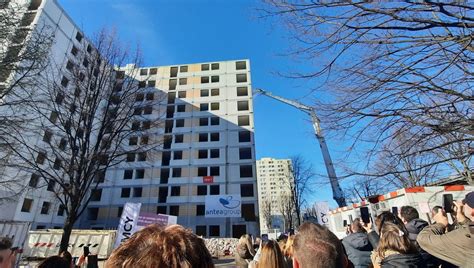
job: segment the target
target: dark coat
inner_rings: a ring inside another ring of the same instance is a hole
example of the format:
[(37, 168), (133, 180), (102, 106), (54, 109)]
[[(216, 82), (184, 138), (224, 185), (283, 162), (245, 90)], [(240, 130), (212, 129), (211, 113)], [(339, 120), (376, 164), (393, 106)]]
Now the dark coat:
[(344, 238), (342, 241), (343, 244), (349, 259), (351, 261), (355, 268), (364, 267), (368, 267), (371, 263), (370, 254), (373, 249), (369, 241), (368, 237), (366, 233), (353, 233)]
[(378, 247), (378, 244), (380, 239), (379, 234), (374, 231), (372, 231), (368, 233), (368, 236), (367, 234), (370, 243), (374, 249)]
[(422, 268), (426, 267), (422, 259), (420, 254), (394, 254), (386, 257), (382, 260), (381, 265), (382, 268), (407, 267), (408, 268)]
[(418, 235), (423, 229), (429, 225), (429, 223), (421, 219), (414, 219), (404, 225), (406, 228), (409, 234), (409, 238), (417, 247), (423, 260), (426, 265), (426, 267), (439, 267), (442, 262), (442, 261), (431, 255), (422, 249), (418, 244), (416, 240), (418, 236)]

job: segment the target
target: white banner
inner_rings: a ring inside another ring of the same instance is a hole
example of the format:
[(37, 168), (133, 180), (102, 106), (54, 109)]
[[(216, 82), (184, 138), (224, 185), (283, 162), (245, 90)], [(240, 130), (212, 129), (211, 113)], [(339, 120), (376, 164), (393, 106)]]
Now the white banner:
[(329, 221), (328, 215), (329, 213), (329, 207), (328, 202), (317, 202), (315, 205), (315, 209), (317, 213), (317, 219), (319, 224), (324, 225), (328, 225)]
[(212, 218), (241, 217), (241, 195), (207, 195), (205, 199), (205, 217)]
[(117, 236), (115, 242), (114, 248), (116, 248), (123, 242), (130, 238), (138, 229), (138, 219), (141, 207), (141, 203), (126, 203), (124, 206), (120, 221), (117, 232)]

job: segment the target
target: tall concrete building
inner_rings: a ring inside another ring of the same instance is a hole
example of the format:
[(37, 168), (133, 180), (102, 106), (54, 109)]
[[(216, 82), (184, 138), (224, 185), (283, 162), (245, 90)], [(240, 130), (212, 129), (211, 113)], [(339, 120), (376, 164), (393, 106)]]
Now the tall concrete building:
[[(266, 233), (273, 232), (275, 228), (281, 231), (285, 231), (284, 220), (282, 213), (282, 200), (291, 196), (291, 191), (290, 186), (292, 175), (292, 165), (290, 159), (261, 158), (263, 159), (257, 160), (257, 174), (258, 194), (260, 229), (260, 233)], [(267, 226), (266, 218), (271, 214), (271, 226)]]
[[(21, 48), (25, 46), (31, 33), (35, 31), (44, 31), (53, 37), (52, 45), (49, 49), (49, 60), (56, 63), (60, 66), (66, 66), (67, 61), (80, 51), (85, 49), (91, 45), (80, 29), (55, 0), (12, 0), (2, 2), (1, 8), (19, 8), (15, 14), (21, 17), (20, 23), (14, 30), (14, 37), (11, 42), (2, 43), (1, 49), (7, 49), (7, 56), (11, 53), (20, 53)], [(19, 187), (24, 189), (19, 196), (15, 196), (14, 199), (0, 204), (0, 220), (31, 222), (32, 229), (53, 228), (62, 228), (65, 218), (64, 210), (56, 200), (53, 191), (58, 188), (54, 181), (46, 182), (36, 174), (22, 170), (15, 170), (15, 168), (0, 169), (0, 178), (2, 182), (13, 179), (18, 183), (12, 187)], [(31, 136), (29, 141), (39, 150), (46, 147), (47, 137), (45, 131), (45, 135)], [(20, 74), (7, 72), (0, 77), (0, 86), (4, 86), (12, 83), (13, 78)], [(3, 187), (0, 183), (0, 198), (6, 196), (11, 189)], [(44, 155), (39, 154), (35, 161), (45, 161)], [(4, 108), (1, 113), (8, 113)], [(61, 69), (58, 73), (66, 72)]]
[[(116, 227), (125, 202), (142, 203), (142, 211), (178, 216), (178, 223), (191, 228), (198, 234), (209, 237), (239, 236), (244, 233), (258, 233), (256, 218), (258, 214), (255, 169), (255, 155), (252, 92), (250, 78), (249, 60), (228, 61), (141, 68), (140, 83), (144, 93), (137, 96), (137, 118), (146, 118), (140, 124), (161, 121), (152, 135), (131, 138), (129, 146), (138, 146), (145, 139), (162, 139), (163, 143), (161, 148), (149, 152), (145, 155), (130, 155), (125, 162), (107, 171), (104, 184), (100, 186), (100, 194), (89, 205), (87, 218), (82, 219), (81, 226), (93, 228), (111, 228)], [(204, 216), (206, 195), (222, 195), (225, 194), (242, 195), (242, 218), (208, 218)], [(165, 97), (161, 98), (163, 91)]]
[[(136, 95), (135, 120), (131, 126), (149, 130), (129, 139), (128, 148), (138, 148), (152, 139), (162, 141), (161, 145), (152, 150), (127, 154), (124, 162), (107, 170), (104, 180), (93, 194), (91, 201), (75, 227), (100, 229), (117, 227), (123, 207), (126, 202), (141, 202), (143, 212), (176, 215), (179, 223), (194, 230), (197, 234), (209, 237), (239, 236), (244, 233), (258, 234), (257, 216), (258, 212), (255, 157), (254, 127), (250, 64), (248, 60), (226, 61), (141, 68), (138, 82), (143, 92)], [(12, 202), (1, 204), (0, 220), (32, 222), (32, 229), (51, 228), (61, 228), (65, 218), (64, 210), (56, 200), (52, 191), (56, 186), (52, 183), (45, 184), (37, 175), (25, 172), (16, 174), (23, 179), (25, 191)], [(65, 65), (80, 49), (90, 49), (87, 38), (55, 0), (35, 0), (27, 12), (31, 28), (44, 24), (49, 25), (54, 31), (54, 41), (50, 53), (55, 62)], [(228, 195), (241, 195), (241, 217), (229, 218), (205, 218), (205, 196), (210, 195)], [(38, 136), (33, 142), (40, 148), (46, 137)], [(0, 170), (0, 177), (13, 171)], [(131, 66), (123, 66), (124, 72)]]

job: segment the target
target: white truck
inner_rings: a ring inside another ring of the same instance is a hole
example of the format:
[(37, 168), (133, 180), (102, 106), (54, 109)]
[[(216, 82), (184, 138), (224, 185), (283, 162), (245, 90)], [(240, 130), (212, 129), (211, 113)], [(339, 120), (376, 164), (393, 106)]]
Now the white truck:
[(443, 195), (448, 194), (452, 194), (454, 200), (462, 200), (466, 194), (474, 190), (474, 186), (456, 185), (449, 186), (416, 187), (408, 188), (403, 188), (386, 194), (371, 197), (364, 201), (330, 211), (329, 216), (329, 228), (340, 238), (346, 237), (344, 223), (349, 224), (353, 219), (361, 217), (360, 208), (368, 206), (372, 219), (382, 211), (399, 211), (400, 207), (408, 205), (417, 209), (421, 218), (429, 222), (431, 221), (430, 210), (435, 206), (442, 206), (443, 199)]
[[(91, 254), (98, 255), (98, 259), (107, 259), (113, 249), (116, 235), (116, 230), (73, 230), (70, 237), (68, 251), (75, 257), (81, 256), (83, 253), (83, 247), (88, 246)], [(64, 230), (56, 229), (46, 229), (42, 230), (30, 231), (27, 242), (25, 246), (23, 258), (44, 258), (58, 254), (62, 234)]]

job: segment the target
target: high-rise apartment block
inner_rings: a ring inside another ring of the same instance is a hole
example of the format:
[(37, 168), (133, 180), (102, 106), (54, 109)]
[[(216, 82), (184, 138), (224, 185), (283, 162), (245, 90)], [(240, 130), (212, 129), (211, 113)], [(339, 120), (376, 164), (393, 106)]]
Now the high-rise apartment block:
[[(31, 33), (35, 31), (42, 31), (51, 35), (53, 39), (48, 55), (50, 61), (60, 66), (66, 66), (67, 61), (80, 51), (92, 47), (81, 31), (55, 0), (12, 0), (1, 2), (1, 8), (18, 8), (14, 14), (21, 17), (20, 23), (13, 29), (13, 40), (2, 40), (1, 49), (7, 51), (6, 57), (18, 55), (25, 45)], [(64, 209), (55, 198), (54, 191), (58, 189), (58, 185), (53, 181), (46, 182), (37, 174), (20, 169), (2, 167), (0, 171), (0, 180), (3, 182), (14, 179), (17, 183), (12, 187), (19, 187), (25, 190), (19, 195), (8, 201), (3, 200), (0, 206), (0, 220), (31, 222), (31, 229), (54, 228), (62, 228), (65, 218), (65, 213)], [(45, 131), (44, 136), (29, 136), (29, 142), (37, 147), (40, 153), (50, 136)], [(0, 86), (8, 85), (17, 73), (5, 72), (0, 79)], [(39, 153), (34, 161), (38, 162), (45, 162), (46, 154)], [(10, 189), (1, 185), (0, 190), (0, 198), (5, 196)], [(66, 70), (57, 70), (59, 74)], [(0, 112), (6, 114), (4, 108)], [(65, 79), (61, 84), (67, 84)], [(8, 157), (1, 160), (8, 161)], [(46, 75), (46, 69), (42, 74)]]
[[(254, 126), (250, 64), (248, 60), (233, 60), (141, 68), (137, 82), (143, 91), (136, 96), (135, 123), (139, 129), (153, 129), (146, 134), (130, 137), (127, 146), (135, 148), (152, 140), (162, 141), (158, 147), (145, 152), (127, 154), (123, 162), (108, 169), (102, 182), (94, 193), (89, 204), (76, 225), (80, 228), (108, 229), (117, 227), (123, 207), (126, 202), (142, 203), (143, 212), (177, 215), (178, 223), (193, 229), (197, 234), (209, 237), (237, 237), (245, 233), (258, 234), (258, 211), (255, 157)], [(52, 190), (56, 185), (46, 185), (40, 188), (34, 186), (42, 181), (33, 174), (22, 174), (26, 185), (30, 185), (16, 200), (5, 205), (7, 213), (1, 213), (0, 220), (31, 221), (33, 228), (61, 228), (64, 218), (64, 210), (55, 199)], [(51, 56), (55, 58), (55, 62), (67, 62), (72, 53), (88, 46), (84, 35), (55, 0), (35, 1), (33, 26), (40, 20), (55, 27), (54, 44), (51, 49)], [(241, 217), (227, 218), (205, 218), (205, 195), (241, 195)], [(43, 137), (38, 137), (37, 142), (40, 147)], [(130, 66), (123, 66), (125, 72)]]
[[(250, 68), (248, 60), (229, 61), (142, 68), (139, 82), (143, 89), (143, 94), (137, 96), (137, 101), (144, 104), (137, 113), (137, 118), (149, 118), (152, 123), (157, 120), (162, 122), (153, 138), (149, 136), (134, 137), (130, 138), (130, 145), (137, 146), (145, 139), (159, 139), (163, 141), (162, 148), (147, 153), (146, 157), (132, 156), (118, 166), (108, 170), (104, 184), (100, 186), (101, 195), (89, 204), (88, 217), (82, 220), (84, 227), (99, 228), (108, 228), (116, 226), (125, 202), (142, 202), (142, 211), (178, 216), (178, 223), (194, 229), (197, 234), (205, 236), (238, 236), (243, 233), (257, 233), (257, 196), (255, 174), (255, 151), (253, 129), (253, 108), (250, 78)], [(205, 195), (222, 195), (233, 194), (242, 196), (242, 218), (205, 218)], [(149, 101), (160, 97), (162, 92), (166, 93), (158, 103)]]
[[(273, 232), (275, 228), (279, 231), (285, 231), (284, 220), (282, 210), (283, 202), (291, 196), (292, 170), (291, 159), (286, 159), (263, 158), (257, 161), (257, 175), (258, 193), (260, 229), (261, 233), (266, 233)], [(266, 216), (268, 218), (271, 214), (271, 226), (267, 226)]]

